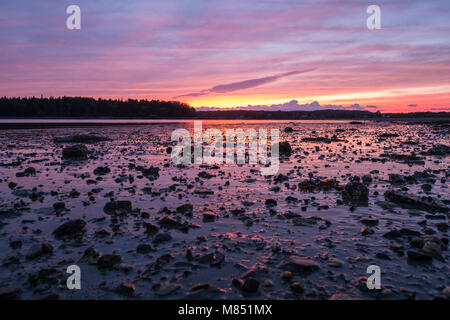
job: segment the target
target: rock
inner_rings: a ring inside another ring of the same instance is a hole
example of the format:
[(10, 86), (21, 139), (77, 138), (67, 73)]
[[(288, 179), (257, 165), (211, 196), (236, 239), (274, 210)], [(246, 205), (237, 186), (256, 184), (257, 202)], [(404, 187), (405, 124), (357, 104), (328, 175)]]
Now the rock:
[(291, 127), (285, 127), (284, 130), (285, 133), (290, 133), (294, 131), (295, 130)]
[(449, 228), (449, 227), (448, 223), (444, 222), (441, 222), (436, 224), (437, 229), (442, 232), (447, 232)]
[(240, 279), (236, 278), (233, 278), (232, 281), (232, 285), (240, 289), (241, 289), (244, 283), (244, 281)]
[(19, 239), (13, 239), (15, 240), (11, 240), (9, 246), (13, 249), (18, 249), (22, 247), (23, 241)]
[(381, 154), (380, 157), (385, 158), (389, 158), (395, 161), (397, 161), (410, 164), (424, 164), (423, 158), (416, 156), (414, 153), (410, 154), (406, 154), (388, 153), (384, 153), (386, 154)]
[(284, 141), (279, 143), (279, 154), (282, 156), (290, 157), (292, 153), (292, 149), (289, 143), (290, 142)]
[(173, 283), (168, 283), (160, 286), (155, 292), (156, 295), (161, 296), (168, 296), (174, 293), (183, 287), (179, 284)]
[(220, 267), (220, 266), (225, 260), (225, 256), (224, 254), (220, 252), (216, 252), (213, 257), (212, 261), (210, 263), (211, 266), (216, 267)]
[(203, 222), (214, 222), (218, 217), (216, 213), (215, 215), (215, 213), (211, 211), (207, 211), (202, 214), (203, 218)]
[(341, 260), (336, 258), (333, 258), (329, 259), (327, 264), (329, 267), (336, 268), (341, 268), (344, 264), (345, 263)]
[(136, 252), (142, 254), (146, 254), (152, 251), (153, 249), (150, 245), (146, 244), (139, 244), (136, 249)]
[(368, 202), (369, 189), (363, 184), (359, 182), (350, 182), (345, 186), (343, 191), (342, 192), (342, 198), (345, 203), (360, 204), (366, 205)]
[(404, 247), (403, 244), (396, 243), (392, 243), (389, 245), (389, 249), (390, 249), (402, 255), (403, 255), (403, 251)]
[(170, 241), (172, 238), (172, 236), (168, 233), (160, 232), (155, 235), (152, 240), (154, 242), (152, 243), (158, 244), (164, 242)]
[(266, 288), (270, 288), (274, 286), (273, 281), (271, 279), (267, 279), (264, 281), (264, 285)]
[(176, 212), (179, 213), (186, 215), (192, 215), (193, 209), (193, 205), (188, 203), (186, 204), (184, 204), (176, 208)]
[(20, 295), (22, 291), (20, 288), (10, 285), (3, 285), (5, 286), (0, 286), (0, 300), (11, 300), (15, 299)]
[(290, 271), (295, 274), (305, 275), (318, 270), (320, 268), (318, 263), (310, 259), (307, 259), (295, 256), (292, 256), (292, 257), (285, 259), (279, 266), (280, 269)]
[(141, 167), (140, 166), (135, 169), (139, 171), (140, 171), (144, 177), (148, 178), (151, 181), (158, 179), (160, 175), (159, 174), (160, 169), (158, 167), (154, 167), (152, 166), (149, 168), (147, 168)]
[(146, 234), (151, 235), (155, 235), (159, 230), (160, 229), (156, 226), (152, 224), (144, 222), (144, 224), (143, 224), (146, 229)]
[(361, 234), (364, 236), (368, 236), (375, 233), (374, 232), (371, 228), (362, 228), (361, 230)]
[(446, 297), (448, 300), (450, 297), (450, 286), (445, 286), (442, 290), (442, 292)]
[(246, 292), (249, 293), (255, 293), (258, 291), (259, 285), (260, 284), (259, 281), (253, 278), (249, 277), (250, 278), (245, 279), (244, 284), (243, 284), (241, 289)]
[(398, 137), (399, 137), (399, 135), (395, 133), (384, 133), (378, 136), (382, 138)]
[(364, 217), (360, 219), (360, 222), (366, 225), (367, 226), (374, 226), (378, 225), (379, 222), (378, 219), (370, 216), (368, 217)]
[(328, 299), (331, 300), (360, 300), (361, 298), (356, 296), (345, 294), (347, 293), (335, 293)]
[(292, 282), (290, 286), (291, 290), (295, 293), (304, 293), (305, 289), (304, 285), (302, 283), (295, 281), (297, 282)]
[(394, 185), (398, 185), (406, 183), (405, 178), (404, 176), (397, 174), (389, 174), (389, 179), (390, 183)]
[(413, 237), (409, 239), (409, 241), (412, 247), (417, 248), (423, 248), (425, 242), (424, 239), (423, 239), (419, 237)]
[(98, 250), (93, 247), (89, 247), (91, 248), (86, 249), (82, 257), (79, 261), (82, 263), (87, 263), (91, 265), (93, 265), (97, 264), (101, 256)]
[(40, 284), (46, 284), (46, 285), (50, 284), (54, 285), (60, 283), (63, 276), (63, 274), (61, 271), (54, 268), (42, 268), (38, 271), (30, 274), (28, 278), (28, 281), (34, 286), (36, 286)]
[(264, 265), (260, 263), (255, 263), (250, 269), (245, 272), (242, 276), (243, 279), (250, 277), (257, 278), (260, 276), (265, 276), (268, 272), (269, 271), (267, 267)]
[(80, 144), (78, 145), (70, 146), (63, 149), (63, 158), (70, 159), (87, 159), (89, 152), (89, 151), (86, 146)]
[(134, 295), (136, 289), (134, 284), (129, 282), (123, 282), (116, 287), (114, 291), (121, 295), (132, 296)]
[(53, 209), (58, 212), (62, 211), (66, 209), (65, 204), (64, 202), (57, 202), (53, 204)]
[(225, 290), (217, 288), (208, 283), (201, 283), (194, 286), (189, 293), (185, 295), (184, 299), (187, 300), (216, 300), (221, 299), (224, 294), (225, 294)]
[(387, 210), (391, 210), (395, 208), (396, 206), (395, 204), (387, 201), (376, 201), (375, 204), (376, 204), (382, 208), (382, 209)]
[(449, 154), (450, 154), (450, 146), (445, 145), (441, 144), (437, 144), (424, 153), (424, 154), (429, 155), (445, 156)]
[(403, 236), (407, 236), (416, 237), (421, 236), (421, 233), (417, 231), (405, 228), (403, 228), (399, 230), (396, 229), (389, 231), (382, 236), (389, 239), (395, 239)]
[(280, 277), (284, 280), (289, 282), (293, 279), (293, 275), (292, 272), (288, 271), (285, 271), (281, 273)]
[(113, 200), (105, 204), (103, 211), (107, 214), (112, 215), (116, 214), (120, 215), (124, 215), (128, 214), (132, 212), (132, 205), (131, 201), (126, 200), (116, 201)]
[(58, 137), (54, 138), (54, 143), (85, 143), (89, 144), (103, 141), (107, 141), (111, 139), (108, 139), (110, 138), (93, 135), (87, 134), (84, 134), (80, 135), (76, 135), (64, 137)]
[(186, 231), (187, 231), (188, 227), (188, 223), (184, 222), (185, 223), (176, 220), (170, 217), (166, 217), (168, 216), (164, 217), (160, 220), (159, 219), (158, 224), (162, 227), (170, 229), (182, 229)]
[(9, 181), (8, 186), (10, 189), (14, 189), (17, 185), (17, 183), (11, 182), (10, 183)]
[(414, 262), (427, 263), (431, 263), (432, 261), (432, 256), (428, 254), (413, 250), (409, 250), (407, 251), (408, 259), (414, 261)]
[(266, 206), (270, 207), (277, 206), (277, 201), (273, 199), (266, 199), (265, 204)]
[(59, 240), (76, 239), (82, 238), (82, 237), (85, 232), (84, 226), (85, 227), (86, 226), (86, 222), (84, 220), (80, 219), (75, 219), (77, 220), (72, 220), (67, 222), (63, 224), (53, 231), (55, 238)]
[(95, 237), (102, 238), (110, 236), (110, 232), (108, 230), (104, 229), (101, 229), (95, 232)]
[(425, 192), (430, 192), (432, 189), (432, 185), (430, 184), (423, 184), (422, 186), (421, 184), (421, 189)]
[(363, 183), (368, 185), (368, 184), (372, 183), (373, 179), (372, 179), (371, 175), (367, 174), (369, 175), (363, 175), (362, 178)]
[(391, 260), (391, 259), (388, 254), (387, 254), (383, 252), (380, 252), (376, 253), (375, 257), (379, 259), (386, 260)]
[(98, 167), (93, 171), (95, 175), (100, 175), (98, 176), (105, 175), (111, 172), (111, 170), (107, 167)]
[(216, 175), (211, 174), (207, 173), (209, 172), (203, 171), (199, 173), (198, 176), (199, 178), (206, 179), (210, 179), (214, 177), (216, 177)]
[(404, 208), (413, 209), (418, 209), (429, 212), (441, 212), (445, 213), (449, 212), (449, 208), (441, 201), (428, 196), (424, 197), (420, 197), (402, 192), (391, 190), (384, 192), (384, 196), (386, 200), (396, 204)]
[(40, 257), (47, 254), (51, 254), (53, 251), (53, 246), (47, 243), (37, 243), (33, 245), (32, 245), (28, 251), (26, 255), (26, 259), (32, 260)]
[(97, 264), (99, 269), (111, 269), (116, 266), (120, 264), (122, 261), (122, 256), (119, 254), (107, 254), (100, 257)]
[[(16, 177), (26, 177), (34, 175), (36, 175), (36, 169), (32, 167), (30, 167), (26, 169), (22, 172), (20, 172), (16, 173)], [(11, 189), (13, 189), (12, 187)]]
[(209, 253), (197, 258), (200, 263), (205, 264), (209, 264), (212, 266), (219, 267), (223, 262), (225, 260), (225, 256), (221, 252), (218, 252), (214, 253)]
[(58, 293), (54, 292), (50, 292), (48, 293), (38, 294), (34, 295), (28, 299), (31, 300), (39, 300), (43, 301), (47, 300), (59, 300), (60, 296)]
[(204, 195), (210, 195), (214, 194), (214, 191), (210, 190), (211, 189), (201, 188), (197, 188), (197, 190), (196, 188), (194, 192), (195, 194)]
[(441, 244), (439, 239), (438, 238), (434, 238), (434, 239), (427, 241), (425, 241), (423, 246), (422, 249), (425, 253), (433, 255), (437, 255), (441, 254), (442, 250)]

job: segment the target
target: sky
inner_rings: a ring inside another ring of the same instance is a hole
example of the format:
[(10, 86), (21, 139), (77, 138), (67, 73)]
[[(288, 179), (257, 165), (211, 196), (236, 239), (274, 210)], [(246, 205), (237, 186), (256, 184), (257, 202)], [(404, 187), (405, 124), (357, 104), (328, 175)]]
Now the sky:
[[(215, 107), (224, 108), (250, 106), (292, 105), (293, 101), (299, 105), (311, 104), (349, 106), (357, 104), (368, 110), (386, 112), (450, 111), (450, 0), (422, 1), (390, 0), (386, 1), (290, 0), (135, 0), (131, 1), (97, 0), (22, 0), (0, 2), (0, 96), (88, 96), (92, 97), (179, 100), (196, 107)], [(81, 8), (81, 30), (68, 30), (66, 26), (66, 8), (73, 3)], [(381, 7), (381, 30), (369, 30), (366, 25), (368, 6), (373, 4)]]

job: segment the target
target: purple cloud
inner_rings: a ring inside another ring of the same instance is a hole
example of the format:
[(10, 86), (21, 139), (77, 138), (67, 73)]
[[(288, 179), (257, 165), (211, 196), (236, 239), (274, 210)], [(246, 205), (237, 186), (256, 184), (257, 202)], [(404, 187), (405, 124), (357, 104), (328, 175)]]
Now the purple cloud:
[(203, 90), (199, 92), (190, 93), (174, 97), (175, 99), (183, 97), (193, 97), (205, 95), (211, 93), (226, 93), (241, 90), (257, 87), (266, 84), (274, 82), (286, 77), (300, 74), (316, 70), (318, 68), (313, 68), (300, 71), (293, 71), (266, 77), (247, 80), (226, 84), (220, 85), (215, 86), (209, 89)]

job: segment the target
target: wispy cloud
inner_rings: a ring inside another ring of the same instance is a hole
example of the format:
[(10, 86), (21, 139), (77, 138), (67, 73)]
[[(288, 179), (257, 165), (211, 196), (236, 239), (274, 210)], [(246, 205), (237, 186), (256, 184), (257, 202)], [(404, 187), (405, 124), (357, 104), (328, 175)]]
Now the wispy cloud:
[(190, 93), (173, 97), (176, 99), (184, 97), (195, 97), (209, 94), (210, 93), (227, 93), (235, 91), (253, 88), (259, 86), (277, 81), (283, 78), (304, 73), (316, 70), (318, 68), (311, 68), (306, 70), (298, 71), (293, 71), (266, 77), (246, 80), (227, 84), (217, 85), (209, 89), (203, 90), (199, 92)]

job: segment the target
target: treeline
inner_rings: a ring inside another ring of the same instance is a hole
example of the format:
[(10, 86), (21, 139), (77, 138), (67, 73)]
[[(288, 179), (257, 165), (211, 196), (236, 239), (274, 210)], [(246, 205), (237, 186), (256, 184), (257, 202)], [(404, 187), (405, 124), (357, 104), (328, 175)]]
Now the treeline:
[(412, 118), (416, 119), (421, 118), (438, 118), (442, 119), (449, 118), (450, 116), (450, 112), (446, 112), (443, 111), (439, 112), (422, 112), (402, 113), (388, 113), (384, 114), (385, 117), (396, 118)]
[(126, 100), (98, 99), (79, 97), (37, 98), (10, 98), (4, 97), (0, 99), (0, 117), (5, 118), (113, 118), (144, 119), (153, 119), (164, 118), (168, 119), (179, 118), (194, 118), (196, 115), (195, 109), (184, 103), (176, 101), (144, 100), (138, 100), (128, 99)]

